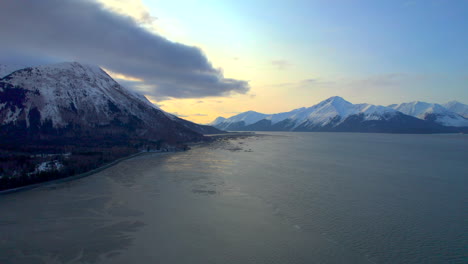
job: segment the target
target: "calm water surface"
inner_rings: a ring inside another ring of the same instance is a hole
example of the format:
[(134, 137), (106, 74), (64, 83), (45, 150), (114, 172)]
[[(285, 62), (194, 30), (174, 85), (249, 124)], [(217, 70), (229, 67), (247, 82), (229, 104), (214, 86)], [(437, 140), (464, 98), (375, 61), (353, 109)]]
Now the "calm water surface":
[(92, 176), (71, 182), (53, 185), (0, 197), (0, 263), (297, 263), (468, 263), (468, 137), (464, 135), (405, 135), (326, 133), (268, 133), (271, 135), (228, 140), (204, 146), (196, 146), (188, 152), (144, 155), (126, 161)]

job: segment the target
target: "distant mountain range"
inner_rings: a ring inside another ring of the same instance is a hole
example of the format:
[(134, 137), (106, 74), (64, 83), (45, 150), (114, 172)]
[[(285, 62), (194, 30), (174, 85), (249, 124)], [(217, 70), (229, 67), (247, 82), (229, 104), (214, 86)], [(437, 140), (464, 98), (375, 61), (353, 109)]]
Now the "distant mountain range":
[(123, 87), (97, 66), (86, 65), (75, 62), (56, 64), (18, 69), (13, 66), (0, 65), (0, 139), (4, 142), (22, 144), (41, 141), (56, 144), (63, 142), (99, 142), (99, 140), (139, 140), (162, 141), (172, 144), (201, 139), (203, 134), (223, 132), (210, 126), (199, 125), (167, 113), (158, 108), (141, 95)]
[(353, 104), (336, 95), (308, 108), (304, 107), (287, 112), (274, 114), (265, 114), (252, 111), (245, 112), (228, 118), (219, 117), (210, 124), (221, 130), (234, 131), (312, 131), (345, 132), (370, 132), (393, 133), (445, 133), (468, 132), (468, 106), (455, 101), (443, 105), (420, 102), (413, 102), (383, 106), (368, 104)]

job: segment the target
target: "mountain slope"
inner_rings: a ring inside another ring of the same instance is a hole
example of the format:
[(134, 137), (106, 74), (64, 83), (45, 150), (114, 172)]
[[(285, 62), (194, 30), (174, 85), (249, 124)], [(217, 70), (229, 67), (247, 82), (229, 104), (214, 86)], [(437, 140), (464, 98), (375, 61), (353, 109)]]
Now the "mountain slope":
[(183, 119), (171, 114), (167, 113), (166, 114), (167, 116), (174, 121), (180, 124), (189, 129), (201, 134), (207, 135), (212, 134), (220, 134), (227, 133), (224, 131), (209, 125), (203, 125), (197, 124), (187, 120)]
[(12, 65), (0, 64), (0, 79), (15, 71), (26, 67), (23, 66), (15, 65)]
[(159, 141), (163, 141), (173, 144), (186, 141), (202, 139), (202, 135), (171, 119), (164, 112), (153, 105), (144, 97), (124, 88), (116, 82), (105, 72), (97, 66), (84, 65), (74, 62), (27, 68), (16, 71), (0, 80), (0, 137), (23, 143), (30, 141), (67, 141), (96, 142), (96, 140), (126, 140), (133, 139)]
[(457, 101), (451, 101), (442, 105), (449, 110), (458, 114), (466, 118), (468, 118), (468, 105), (461, 103)]
[(439, 104), (429, 103), (417, 101), (413, 101), (415, 102), (403, 103), (396, 105), (392, 105), (392, 108), (405, 114), (413, 116), (423, 120), (431, 121), (444, 126), (463, 127), (468, 127), (468, 119), (456, 113), (449, 110), (443, 106)]

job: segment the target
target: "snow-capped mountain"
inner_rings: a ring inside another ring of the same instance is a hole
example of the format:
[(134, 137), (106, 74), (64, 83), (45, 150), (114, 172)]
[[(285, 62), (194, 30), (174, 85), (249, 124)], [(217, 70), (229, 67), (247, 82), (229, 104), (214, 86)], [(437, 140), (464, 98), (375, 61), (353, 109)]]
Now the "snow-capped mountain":
[(216, 123), (216, 127), (221, 127), (229, 130), (232, 126), (241, 125), (247, 126), (252, 125), (262, 120), (270, 122), (273, 126), (279, 123), (287, 121), (289, 127), (288, 130), (294, 130), (299, 127), (303, 128), (310, 127), (321, 127), (329, 125), (336, 126), (350, 116), (355, 115), (362, 114), (364, 120), (370, 120), (385, 119), (390, 117), (397, 112), (390, 108), (365, 104), (361, 104), (355, 105), (347, 101), (340, 97), (336, 96), (323, 101), (318, 104), (308, 108), (301, 108), (293, 110), (289, 112), (268, 115), (252, 111), (245, 112), (224, 120), (220, 119), (222, 121)]
[[(156, 107), (143, 96), (121, 86), (99, 67), (72, 62), (26, 68), (15, 71), (0, 80), (0, 136), (24, 141), (29, 139), (34, 140), (50, 140), (68, 138), (82, 139), (109, 138), (130, 138), (171, 142), (179, 142), (203, 138), (201, 134), (184, 124), (168, 117), (166, 113)], [(194, 127), (199, 126), (183, 119)]]
[(447, 131), (443, 126), (422, 120), (406, 114), (389, 107), (367, 104), (353, 104), (340, 97), (336, 96), (327, 99), (313, 106), (306, 108), (300, 108), (287, 112), (269, 115), (256, 112), (250, 111), (225, 119), (218, 119), (213, 122), (214, 126), (221, 129), (234, 131), (235, 130), (243, 131), (247, 130), (258, 131), (341, 131), (366, 132), (418, 133), (439, 132)]
[(461, 103), (457, 101), (451, 101), (442, 105), (449, 110), (458, 114), (466, 118), (468, 118), (468, 105)]
[(405, 114), (413, 116), (418, 118), (424, 120), (432, 121), (444, 126), (463, 127), (468, 127), (468, 119), (450, 110), (439, 104), (423, 102), (417, 101), (413, 101), (415, 102), (403, 103), (396, 105), (391, 105), (392, 108)]
[[(361, 115), (363, 120), (384, 120), (389, 119), (396, 114), (396, 111), (390, 108), (366, 104), (353, 104), (340, 97), (336, 96), (328, 99), (318, 104), (308, 108), (303, 108), (292, 111), (290, 116), (286, 118), (292, 120), (296, 123), (293, 128), (300, 127), (304, 128), (309, 127), (337, 126), (346, 120), (349, 116), (356, 115)], [(275, 123), (284, 120), (285, 115), (283, 114), (271, 115), (271, 120)], [(277, 117), (281, 115), (281, 119)]]

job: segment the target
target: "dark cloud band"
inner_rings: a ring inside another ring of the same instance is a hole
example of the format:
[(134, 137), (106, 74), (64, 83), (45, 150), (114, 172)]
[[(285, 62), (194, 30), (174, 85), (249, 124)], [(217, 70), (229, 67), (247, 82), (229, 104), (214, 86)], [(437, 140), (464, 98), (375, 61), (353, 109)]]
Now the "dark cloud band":
[[(90, 0), (1, 0), (0, 5), (0, 31), (2, 35), (0, 43), (0, 59), (8, 57), (11, 59), (11, 54), (32, 54), (30, 64), (53, 60), (74, 60), (97, 64), (113, 71), (145, 80), (144, 85), (135, 87), (142, 87), (145, 93), (158, 97), (194, 98), (201, 97), (226, 95), (233, 92), (246, 93), (249, 89), (249, 84), (245, 81), (224, 78), (221, 70), (215, 69), (199, 48), (170, 41), (163, 37), (148, 31), (143, 28), (132, 18), (119, 15)], [(21, 63), (25, 63), (23, 55)]]

